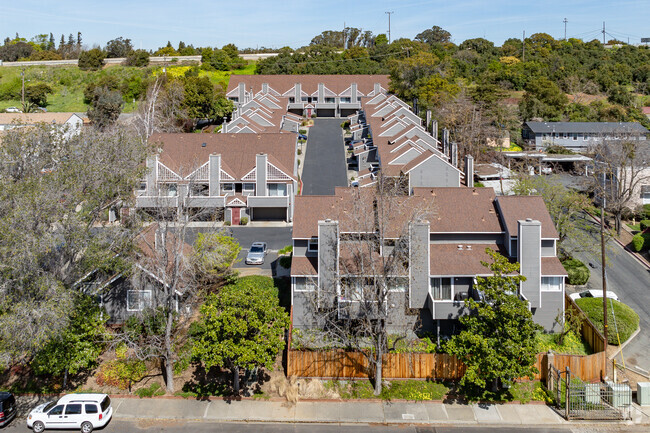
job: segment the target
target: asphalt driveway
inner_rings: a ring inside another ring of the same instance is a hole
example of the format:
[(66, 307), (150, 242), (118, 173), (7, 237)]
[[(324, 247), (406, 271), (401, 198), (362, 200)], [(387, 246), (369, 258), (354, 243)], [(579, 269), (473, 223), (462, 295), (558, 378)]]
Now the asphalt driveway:
[(328, 119), (327, 118), (315, 119), (314, 124), (309, 131), (302, 178), (303, 186), (302, 195), (333, 195), (336, 186), (348, 186), (346, 159), (343, 136), (343, 132), (340, 126), (344, 119), (336, 118)]

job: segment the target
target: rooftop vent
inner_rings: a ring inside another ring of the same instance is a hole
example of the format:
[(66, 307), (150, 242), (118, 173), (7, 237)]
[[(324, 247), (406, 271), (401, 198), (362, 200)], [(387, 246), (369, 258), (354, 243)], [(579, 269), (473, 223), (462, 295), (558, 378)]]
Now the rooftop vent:
[(204, 141), (201, 145), (201, 147), (206, 147), (207, 145), (206, 141), (205, 143)]
[(463, 245), (458, 245), (457, 247), (459, 251), (462, 251), (463, 249)]
[(532, 218), (526, 218), (526, 222), (532, 222), (533, 221)]
[(470, 245), (466, 245), (466, 250), (472, 250), (472, 246)]

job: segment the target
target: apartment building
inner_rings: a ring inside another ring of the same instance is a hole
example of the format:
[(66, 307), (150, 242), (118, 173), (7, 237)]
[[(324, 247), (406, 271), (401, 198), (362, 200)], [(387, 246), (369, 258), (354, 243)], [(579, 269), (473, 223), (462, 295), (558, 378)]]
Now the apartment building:
[(276, 133), (258, 134), (153, 134), (148, 141), (160, 151), (146, 159), (147, 173), (136, 193), (136, 208), (147, 211), (157, 211), (161, 209), (177, 209), (184, 212), (208, 214), (211, 220), (226, 221), (237, 226), (245, 216), (252, 221), (266, 221), (270, 220), (291, 221), (293, 217), (294, 198), (297, 188), (297, 165), (296, 161), (297, 139), (295, 134)]
[[(292, 287), (293, 327), (298, 329), (318, 327), (318, 311), (312, 300), (342, 305), (363, 301), (356, 293), (350, 293), (349, 281), (354, 278), (361, 286), (385, 270), (384, 266), (396, 245), (406, 245), (408, 256), (403, 268), (390, 270), (395, 282), (388, 295), (388, 321), (396, 326), (406, 323), (415, 330), (438, 332), (443, 335), (453, 333), (461, 315), (466, 313), (463, 300), (470, 296), (480, 296), (475, 287), (475, 277), (492, 275), (480, 262), (488, 260), (487, 247), (521, 264), (521, 274), (527, 278), (519, 287), (519, 296), (528, 302), (535, 321), (549, 331), (556, 329), (555, 318), (564, 311), (564, 279), (567, 274), (556, 255), (558, 235), (541, 197), (531, 196), (496, 197), (493, 189), (448, 187), (430, 188), (414, 187), (411, 196), (380, 197), (372, 188), (338, 188), (333, 196), (296, 196), (291, 277)], [(356, 260), (352, 260), (360, 238), (373, 238), (377, 244), (369, 251), (357, 251)]]
[(311, 117), (315, 115), (319, 117), (344, 117), (354, 114), (361, 109), (361, 101), (363, 97), (373, 97), (379, 94), (387, 94), (389, 86), (389, 79), (387, 75), (232, 75), (225, 95), (235, 104), (238, 109), (259, 95), (270, 95), (276, 98), (286, 98), (285, 111), (304, 117)]
[(649, 131), (637, 122), (536, 122), (530, 121), (525, 123), (522, 132), (522, 138), (535, 147), (535, 150), (542, 151), (551, 146), (561, 146), (577, 152), (583, 152), (604, 140), (646, 140)]

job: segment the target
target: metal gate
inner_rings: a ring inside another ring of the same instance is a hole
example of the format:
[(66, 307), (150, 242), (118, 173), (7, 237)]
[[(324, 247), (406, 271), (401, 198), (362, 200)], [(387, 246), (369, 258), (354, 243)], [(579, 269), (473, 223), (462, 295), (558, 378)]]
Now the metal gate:
[(615, 384), (611, 382), (586, 383), (571, 374), (570, 370), (567, 366), (566, 371), (560, 371), (551, 365), (548, 372), (547, 387), (553, 398), (556, 406), (564, 415), (567, 420), (575, 419), (590, 420), (613, 420), (630, 419), (631, 402), (631, 391), (627, 385)]

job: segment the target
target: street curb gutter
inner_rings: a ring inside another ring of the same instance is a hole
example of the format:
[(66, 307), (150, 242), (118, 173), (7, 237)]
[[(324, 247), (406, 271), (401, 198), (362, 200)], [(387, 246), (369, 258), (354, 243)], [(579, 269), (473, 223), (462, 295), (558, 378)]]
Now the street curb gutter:
[(612, 355), (608, 356), (608, 360), (611, 360), (615, 358), (628, 344), (630, 342), (641, 332), (640, 325), (635, 332), (629, 337), (627, 341), (626, 341), (621, 345), (618, 348)]

